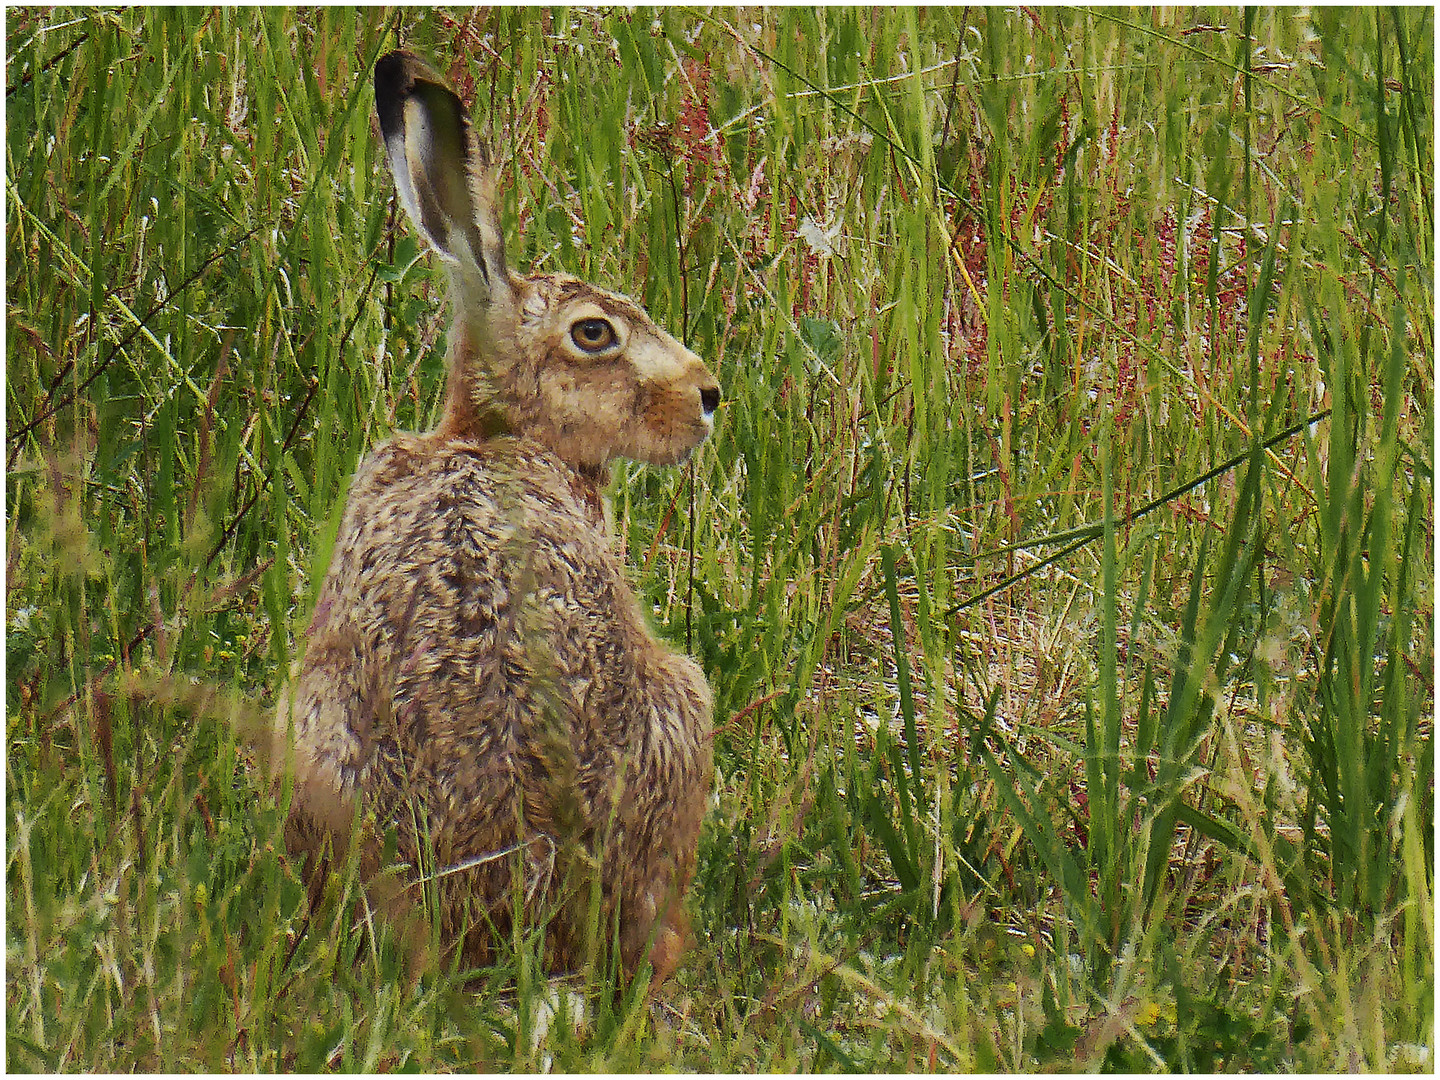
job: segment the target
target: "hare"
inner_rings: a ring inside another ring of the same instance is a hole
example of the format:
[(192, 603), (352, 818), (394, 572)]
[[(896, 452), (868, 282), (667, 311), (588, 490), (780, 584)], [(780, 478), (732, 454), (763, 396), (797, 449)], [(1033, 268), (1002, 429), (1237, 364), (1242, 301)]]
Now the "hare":
[(354, 477), (296, 678), (276, 711), (273, 758), (294, 777), (287, 844), (323, 869), (322, 853), (345, 851), (358, 822), (362, 873), (374, 883), (387, 844), (407, 869), (381, 901), (394, 913), (436, 902), (442, 943), (477, 965), (492, 957), (495, 938), (547, 919), (546, 962), (571, 970), (617, 939), (623, 970), (633, 974), (648, 955), (658, 983), (674, 971), (687, 933), (679, 904), (692, 876), (711, 776), (711, 694), (698, 664), (660, 644), (648, 629), (617, 553), (601, 491), (616, 456), (665, 465), (683, 461), (711, 432), (720, 387), (701, 359), (661, 329), (633, 301), (563, 274), (518, 275), (507, 268), (491, 160), (474, 136), (462, 101), (421, 60), (393, 51), (374, 68), (376, 104), (388, 161), (409, 219), (449, 270), (454, 318), (449, 340), (447, 402), (439, 428), (424, 435), (398, 434), (369, 452)]

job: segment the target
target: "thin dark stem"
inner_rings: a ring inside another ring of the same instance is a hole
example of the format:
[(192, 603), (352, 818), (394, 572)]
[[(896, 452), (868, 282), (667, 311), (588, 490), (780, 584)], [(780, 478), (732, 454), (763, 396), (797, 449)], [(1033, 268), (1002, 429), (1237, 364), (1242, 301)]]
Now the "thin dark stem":
[[(688, 350), (688, 277), (686, 271), (686, 248), (678, 189), (674, 173), (675, 163), (672, 157), (667, 163), (666, 180), (670, 191), (676, 232), (678, 255), (678, 272), (680, 281), (682, 309), (681, 316), (681, 342)], [(686, 598), (686, 650), (692, 649), (693, 635), (693, 613), (695, 562), (695, 466), (693, 455), (687, 465), (688, 499), (688, 525), (687, 532), (688, 568)]]
[[(86, 32), (81, 34), (77, 39), (68, 46), (42, 65), (40, 69), (42, 73), (49, 71), (88, 39), (90, 33)], [(32, 80), (35, 73), (33, 68), (24, 74), (16, 85), (7, 88), (6, 93), (7, 99), (19, 89), (29, 84)]]
[[(213, 255), (163, 300), (150, 309), (129, 333), (112, 347), (106, 357), (94, 367), (80, 384), (60, 402), (47, 410), (42, 403), (42, 412), (8, 438), (14, 446), (39, 425), (63, 409), (75, 402), (78, 398), (148, 324), (156, 316), (199, 279), (212, 265), (224, 256), (237, 249), (262, 228), (257, 225), (245, 233), (239, 240)], [(47, 395), (46, 404), (51, 396)]]
[[(1103, 534), (1103, 524), (1096, 522), (1033, 540), (1003, 546), (976, 556), (976, 561), (1009, 553), (1067, 541), (1072, 541), (1050, 556), (951, 607), (947, 613), (953, 615), (1002, 591), (1088, 544)], [(1201, 475), (1167, 492), (1125, 516), (1115, 519), (1115, 528), (1124, 527), (1197, 487), (1237, 467), (1250, 457), (1252, 450), (1247, 449)], [(1330, 415), (1331, 410), (1327, 408), (1293, 424), (1264, 441), (1258, 449), (1265, 451)]]

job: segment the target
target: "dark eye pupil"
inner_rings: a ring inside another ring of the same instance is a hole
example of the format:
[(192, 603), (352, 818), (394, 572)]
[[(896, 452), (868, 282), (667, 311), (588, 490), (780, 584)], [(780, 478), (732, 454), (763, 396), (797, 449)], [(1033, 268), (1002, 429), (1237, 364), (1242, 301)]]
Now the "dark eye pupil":
[(580, 321), (575, 328), (575, 335), (578, 343), (588, 347), (601, 347), (608, 344), (613, 338), (613, 333), (607, 321), (597, 318), (591, 318)]

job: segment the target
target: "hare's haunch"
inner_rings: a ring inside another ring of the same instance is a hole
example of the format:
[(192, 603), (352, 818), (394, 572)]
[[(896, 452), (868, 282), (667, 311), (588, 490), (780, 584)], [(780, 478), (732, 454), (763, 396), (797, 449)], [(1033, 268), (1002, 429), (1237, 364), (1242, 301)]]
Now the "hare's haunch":
[(701, 360), (653, 323), (633, 301), (564, 275), (519, 276), (507, 269), (491, 169), (458, 98), (418, 59), (397, 51), (375, 66), (376, 104), (391, 169), (407, 215), (450, 271), (453, 308), (447, 410), (436, 432), (395, 436), (369, 453), (354, 478), (297, 676), (277, 710), (275, 758), (295, 776), (288, 842), (317, 865), (325, 848), (344, 849), (359, 813), (362, 873), (377, 880), (384, 837), (392, 831), (407, 876), (375, 894), (396, 914), (438, 895), (443, 940), (482, 963), (517, 918), (516, 897), (529, 924), (548, 919), (547, 949), (552, 965), (572, 968), (618, 930), (622, 962), (632, 972), (647, 954), (662, 979), (676, 966), (684, 935), (679, 903), (691, 877), (711, 773), (709, 690), (698, 665), (661, 645), (649, 632), (616, 551), (599, 492), (613, 457), (670, 465), (684, 459), (710, 433), (720, 388)]

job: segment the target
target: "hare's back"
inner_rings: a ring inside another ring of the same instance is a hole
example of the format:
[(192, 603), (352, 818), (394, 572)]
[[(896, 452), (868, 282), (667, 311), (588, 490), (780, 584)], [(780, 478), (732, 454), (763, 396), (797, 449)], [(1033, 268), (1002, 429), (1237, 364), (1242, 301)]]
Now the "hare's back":
[(360, 786), (374, 791), (406, 788), (432, 806), (506, 805), (523, 796), (527, 820), (549, 817), (546, 806), (530, 805), (531, 795), (561, 783), (586, 789), (613, 774), (613, 757), (643, 737), (630, 729), (650, 712), (627, 700), (645, 680), (646, 657), (654, 647), (642, 624), (601, 515), (572, 484), (572, 473), (541, 448), (520, 440), (437, 442), (400, 436), (372, 452), (353, 483), (329, 583), (346, 602), (361, 637), (375, 645), (370, 653), (387, 706)]

